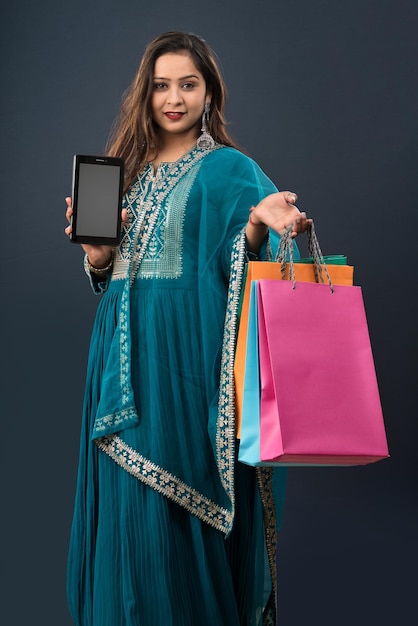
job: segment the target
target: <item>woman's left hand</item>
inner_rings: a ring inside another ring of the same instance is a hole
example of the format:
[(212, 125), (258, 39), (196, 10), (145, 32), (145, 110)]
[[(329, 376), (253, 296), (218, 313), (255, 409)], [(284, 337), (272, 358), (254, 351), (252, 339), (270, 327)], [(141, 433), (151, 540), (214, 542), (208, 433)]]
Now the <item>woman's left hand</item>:
[(251, 209), (251, 221), (254, 225), (262, 223), (278, 232), (281, 236), (288, 226), (293, 225), (292, 237), (295, 237), (309, 228), (312, 223), (312, 219), (308, 219), (305, 212), (300, 212), (295, 203), (297, 199), (297, 195), (293, 192), (285, 191), (272, 194), (266, 197), (255, 207)]

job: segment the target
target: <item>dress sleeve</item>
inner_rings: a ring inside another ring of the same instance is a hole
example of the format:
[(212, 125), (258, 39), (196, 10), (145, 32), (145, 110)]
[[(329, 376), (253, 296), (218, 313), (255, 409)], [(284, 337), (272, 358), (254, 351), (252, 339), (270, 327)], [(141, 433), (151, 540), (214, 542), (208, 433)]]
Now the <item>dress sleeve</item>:
[(112, 269), (109, 270), (104, 277), (99, 277), (95, 274), (89, 270), (87, 262), (87, 254), (84, 257), (84, 269), (86, 273), (93, 291), (96, 295), (100, 295), (106, 292), (109, 284), (111, 275), (112, 273)]

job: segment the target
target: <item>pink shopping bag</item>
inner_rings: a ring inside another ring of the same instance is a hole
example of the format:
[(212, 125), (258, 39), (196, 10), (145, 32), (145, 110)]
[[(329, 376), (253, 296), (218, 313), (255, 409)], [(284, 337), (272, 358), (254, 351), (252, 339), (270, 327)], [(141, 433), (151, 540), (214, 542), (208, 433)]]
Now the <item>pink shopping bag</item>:
[(257, 283), (260, 376), (261, 390), (260, 417), (260, 462), (267, 464), (302, 465), (361, 465), (371, 463), (388, 457), (388, 447), (361, 288), (323, 284), (286, 281), (261, 280)]

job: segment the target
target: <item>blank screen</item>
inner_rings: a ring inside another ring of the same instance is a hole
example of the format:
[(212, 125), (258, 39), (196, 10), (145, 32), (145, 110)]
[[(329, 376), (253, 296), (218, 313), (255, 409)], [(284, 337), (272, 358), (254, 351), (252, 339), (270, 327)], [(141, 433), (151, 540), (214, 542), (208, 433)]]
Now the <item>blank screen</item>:
[(84, 163), (80, 163), (79, 168), (77, 211), (76, 231), (78, 236), (105, 237), (113, 237), (117, 235), (119, 193), (120, 167), (111, 165), (100, 165)]

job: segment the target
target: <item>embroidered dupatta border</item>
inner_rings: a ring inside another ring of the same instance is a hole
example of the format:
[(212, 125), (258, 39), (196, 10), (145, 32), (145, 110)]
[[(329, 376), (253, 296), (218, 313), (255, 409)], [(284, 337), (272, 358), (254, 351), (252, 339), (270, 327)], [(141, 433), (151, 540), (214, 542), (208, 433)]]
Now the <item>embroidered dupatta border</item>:
[(277, 595), (277, 568), (276, 555), (278, 538), (278, 534), (276, 520), (276, 511), (273, 494), (273, 477), (274, 467), (260, 467), (255, 468), (258, 487), (262, 504), (266, 547), (272, 584), (272, 588), (271, 595), (263, 613), (263, 626), (275, 626), (278, 600)]
[(108, 455), (125, 470), (139, 480), (184, 508), (189, 512), (213, 527), (227, 534), (232, 521), (230, 512), (210, 500), (169, 472), (142, 456), (117, 435), (101, 438), (96, 443), (99, 448)]
[[(243, 285), (243, 280), (246, 251), (246, 236), (244, 228), (234, 242), (231, 260), (231, 270), (223, 344), (217, 437), (218, 468), (222, 468), (225, 455), (223, 451), (222, 432), (226, 422), (226, 432), (224, 436), (228, 441), (228, 456), (224, 473), (221, 477), (225, 488), (231, 499), (233, 514), (235, 503), (234, 499), (233, 476), (235, 448), (235, 390), (234, 363), (237, 334), (238, 309), (240, 296)], [(271, 595), (263, 613), (263, 626), (274, 626), (276, 622), (277, 608), (277, 569), (276, 556), (278, 536), (277, 527), (277, 519), (273, 493), (273, 475), (274, 469), (270, 467), (256, 467), (255, 472), (263, 511), (264, 533), (272, 585)], [(266, 259), (271, 261), (272, 255), (270, 241), (267, 241)]]
[[(246, 249), (246, 235), (245, 226), (236, 237), (232, 246), (230, 276), (222, 349), (218, 411), (218, 417), (216, 433), (216, 443), (217, 465), (222, 484), (231, 502), (232, 523), (235, 513), (234, 470), (235, 462), (235, 440), (236, 436), (235, 419), (235, 396), (234, 361), (237, 333), (238, 309), (243, 280)], [(228, 532), (233, 528), (231, 523)]]

